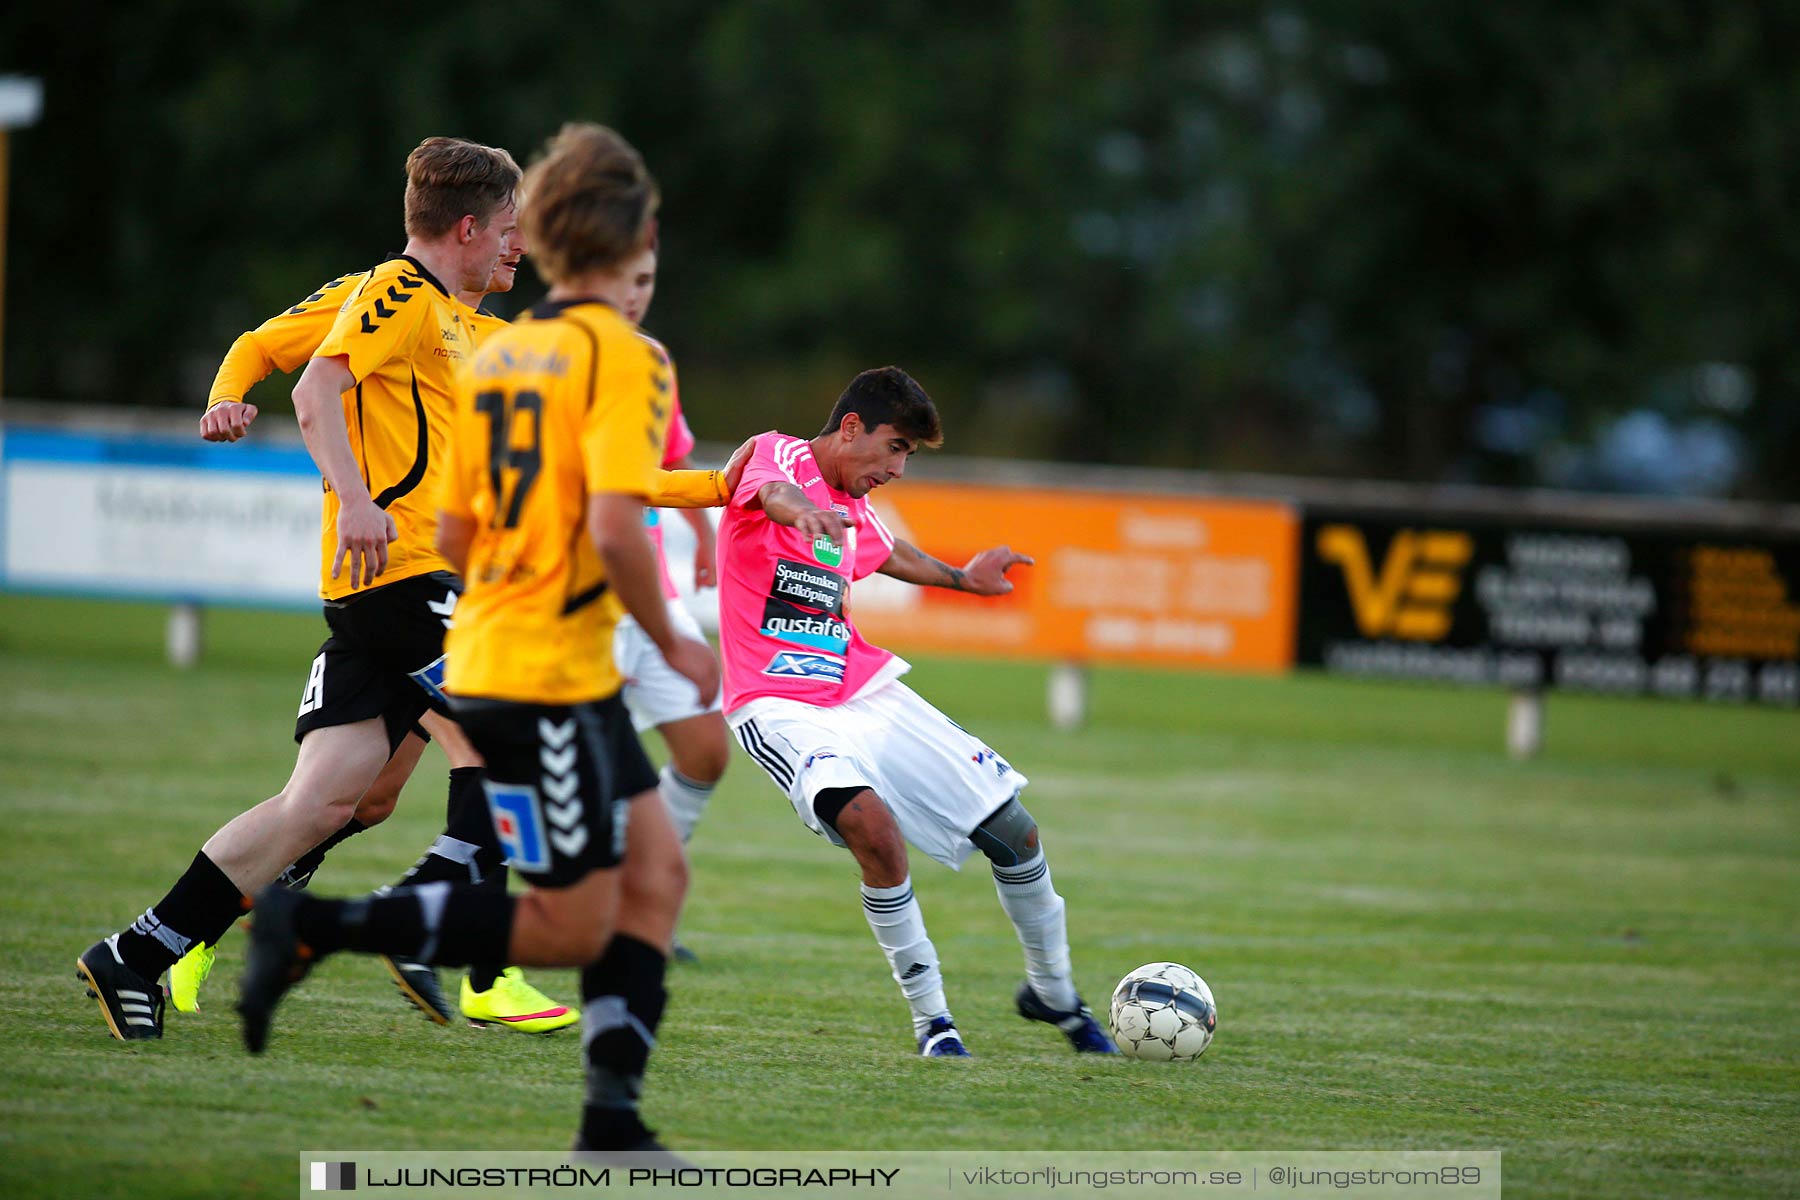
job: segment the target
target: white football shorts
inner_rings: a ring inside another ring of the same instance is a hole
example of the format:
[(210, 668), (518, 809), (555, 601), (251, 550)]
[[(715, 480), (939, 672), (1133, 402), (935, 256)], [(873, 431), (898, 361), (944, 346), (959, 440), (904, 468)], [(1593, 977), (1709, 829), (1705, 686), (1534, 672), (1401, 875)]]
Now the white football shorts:
[[(636, 729), (641, 732), (666, 724), (721, 710), (717, 696), (710, 705), (701, 704), (697, 685), (673, 669), (636, 621), (626, 613), (616, 628), (613, 646), (615, 664), (626, 681), (622, 694)], [(706, 640), (696, 620), (678, 600), (668, 600), (669, 617), (677, 633), (695, 640)]]
[(812, 801), (821, 790), (842, 787), (871, 787), (888, 805), (908, 843), (954, 870), (976, 849), (968, 835), (1029, 782), (993, 750), (946, 717), (903, 683), (894, 680), (837, 707), (820, 707), (785, 698), (765, 697), (752, 700), (726, 717), (743, 747), (786, 795), (800, 819), (817, 834), (842, 847), (842, 838), (815, 815)]

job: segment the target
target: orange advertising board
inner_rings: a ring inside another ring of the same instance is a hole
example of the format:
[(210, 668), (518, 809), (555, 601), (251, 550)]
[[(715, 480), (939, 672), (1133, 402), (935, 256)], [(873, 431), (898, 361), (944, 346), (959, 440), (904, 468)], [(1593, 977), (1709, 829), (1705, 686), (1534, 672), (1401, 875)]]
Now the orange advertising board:
[(1013, 568), (1014, 592), (992, 599), (906, 585), (876, 574), (856, 585), (855, 623), (875, 643), (910, 649), (1065, 660), (1122, 662), (1274, 672), (1293, 664), (1298, 520), (1292, 508), (1272, 502), (1153, 497), (1105, 493), (908, 482), (879, 490), (870, 500), (895, 535), (956, 566), (989, 546), (1005, 545), (1036, 558), (1036, 566)]

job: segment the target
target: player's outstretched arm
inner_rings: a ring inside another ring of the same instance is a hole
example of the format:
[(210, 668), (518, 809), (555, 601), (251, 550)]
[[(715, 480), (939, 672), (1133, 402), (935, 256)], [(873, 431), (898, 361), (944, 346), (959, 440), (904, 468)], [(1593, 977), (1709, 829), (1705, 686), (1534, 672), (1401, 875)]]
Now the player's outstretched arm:
[(723, 472), (694, 470), (659, 470), (653, 473), (651, 483), (654, 490), (645, 498), (649, 507), (679, 509), (696, 509), (722, 506), (729, 501), (730, 489)]
[(337, 295), (326, 296), (348, 280), (347, 276), (326, 286), (294, 307), (276, 315), (236, 339), (222, 361), (209, 392), (208, 407), (200, 422), (200, 435), (207, 441), (232, 442), (246, 436), (260, 409), (245, 399), (249, 391), (276, 370), (292, 371), (306, 364), (331, 329), (338, 309)]
[(889, 576), (922, 586), (934, 586), (986, 596), (1002, 595), (1011, 592), (1014, 586), (1006, 577), (1006, 571), (1016, 565), (1034, 565), (1034, 558), (1015, 553), (1005, 546), (988, 549), (976, 555), (961, 569), (941, 561), (903, 540), (896, 539), (891, 555), (878, 571)]
[(845, 517), (837, 512), (820, 508), (811, 501), (799, 487), (791, 483), (777, 481), (764, 484), (757, 494), (758, 503), (771, 520), (778, 524), (794, 528), (809, 537), (839, 538), (850, 525)]
[(659, 508), (692, 509), (723, 506), (730, 501), (754, 449), (755, 437), (747, 440), (734, 451), (723, 471), (679, 470), (660, 470), (655, 473), (654, 482), (655, 490), (646, 500), (650, 506)]

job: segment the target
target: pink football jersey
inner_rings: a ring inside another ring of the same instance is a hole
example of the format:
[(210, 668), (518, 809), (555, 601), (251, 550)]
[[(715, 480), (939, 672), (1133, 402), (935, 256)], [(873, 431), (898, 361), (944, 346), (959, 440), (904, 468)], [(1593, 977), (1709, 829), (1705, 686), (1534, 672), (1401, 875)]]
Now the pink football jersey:
[[(849, 700), (895, 656), (866, 642), (855, 629), (850, 610), (850, 584), (876, 571), (890, 557), (895, 540), (864, 499), (855, 499), (825, 484), (808, 441), (777, 433), (762, 434), (721, 521), (720, 533), (720, 632), (723, 662), (723, 705), (727, 713), (758, 697), (778, 696), (829, 708)], [(756, 501), (760, 489), (770, 482), (794, 483), (817, 506), (838, 511), (852, 523), (844, 546), (824, 538), (815, 540), (771, 520)]]

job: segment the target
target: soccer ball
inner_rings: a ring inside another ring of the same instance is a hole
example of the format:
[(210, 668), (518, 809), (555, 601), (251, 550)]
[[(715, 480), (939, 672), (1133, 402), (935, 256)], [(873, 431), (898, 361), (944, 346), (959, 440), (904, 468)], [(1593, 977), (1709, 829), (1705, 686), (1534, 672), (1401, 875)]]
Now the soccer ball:
[(1217, 1023), (1216, 1005), (1207, 984), (1193, 971), (1175, 963), (1155, 962), (1137, 968), (1122, 979), (1111, 997), (1110, 1023), (1118, 1049), (1127, 1056), (1154, 1061), (1191, 1061), (1201, 1056), (1211, 1043)]

